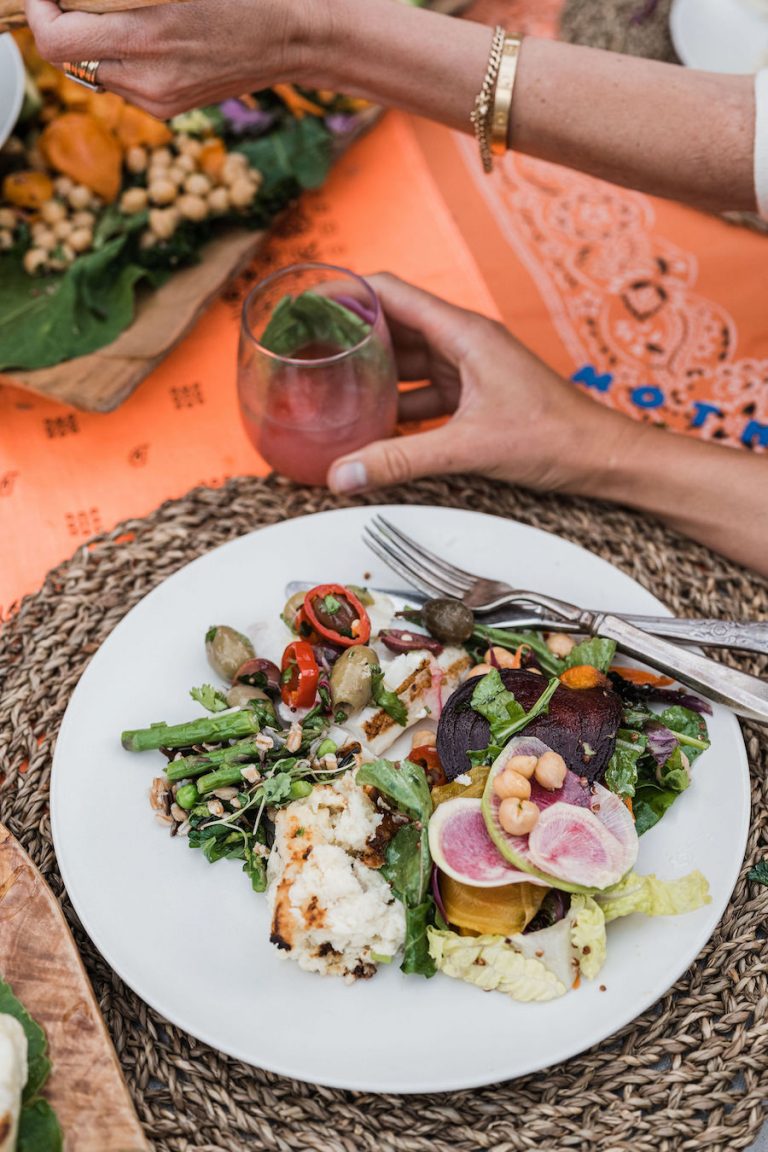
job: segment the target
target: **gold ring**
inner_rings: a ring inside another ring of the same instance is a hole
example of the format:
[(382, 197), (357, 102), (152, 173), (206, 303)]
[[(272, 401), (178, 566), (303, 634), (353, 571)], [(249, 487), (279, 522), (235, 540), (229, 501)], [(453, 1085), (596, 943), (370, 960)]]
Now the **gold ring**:
[(97, 82), (97, 72), (100, 65), (99, 60), (66, 63), (62, 65), (64, 73), (71, 79), (91, 91), (100, 92), (104, 90)]

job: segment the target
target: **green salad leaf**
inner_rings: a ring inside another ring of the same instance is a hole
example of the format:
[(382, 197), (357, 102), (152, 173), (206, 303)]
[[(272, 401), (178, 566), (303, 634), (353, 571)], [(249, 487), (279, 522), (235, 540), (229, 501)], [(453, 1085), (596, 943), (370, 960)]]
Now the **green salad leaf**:
[(694, 910), (710, 902), (708, 882), (700, 872), (694, 871), (687, 875), (672, 881), (659, 880), (654, 874), (642, 876), (632, 872), (623, 878), (618, 884), (603, 892), (596, 893), (594, 898), (603, 910), (606, 922), (637, 912), (650, 916), (675, 915)]
[(317, 188), (324, 182), (333, 161), (332, 136), (321, 120), (315, 117), (307, 117), (301, 120), (290, 119), (279, 131), (270, 133), (257, 139), (240, 142), (232, 149), (246, 155), (251, 166), (259, 170), (264, 176), (263, 194), (268, 198), (275, 198), (283, 204), (297, 195), (303, 189)]
[(645, 753), (647, 741), (640, 733), (622, 728), (618, 733), (615, 747), (606, 769), (605, 780), (606, 786), (615, 793), (623, 797), (634, 797), (638, 775), (638, 761)]
[(613, 662), (616, 650), (616, 644), (613, 640), (605, 639), (597, 636), (576, 644), (565, 660), (565, 668), (570, 668), (582, 665), (590, 665), (602, 672), (607, 672)]
[[(307, 345), (318, 342), (336, 347), (340, 350), (352, 348), (362, 342), (370, 332), (370, 326), (352, 312), (332, 299), (311, 291), (307, 291), (295, 297), (286, 295), (279, 301), (259, 341), (267, 349), (277, 355), (290, 357)], [(325, 607), (329, 613), (337, 612), (340, 605), (336, 598), (325, 598), (334, 600), (337, 608)]]
[(213, 713), (226, 710), (230, 707), (224, 694), (219, 690), (209, 684), (205, 684), (199, 687), (193, 687), (190, 691), (190, 695), (195, 701), (199, 703), (208, 711)]
[(500, 753), (507, 742), (537, 716), (548, 711), (549, 701), (561, 683), (556, 677), (552, 677), (536, 702), (527, 713), (516, 699), (513, 693), (506, 688), (498, 669), (494, 669), (479, 679), (471, 698), (471, 707), (487, 719), (490, 725), (492, 741), (487, 748), (468, 751), (468, 757), (473, 765), (491, 763)]
[(747, 876), (748, 880), (768, 886), (768, 860), (764, 859), (759, 861), (749, 872)]
[(429, 848), (427, 826), (433, 809), (428, 782), (423, 768), (405, 759), (399, 766), (389, 761), (381, 759), (361, 766), (355, 779), (359, 785), (375, 787), (394, 809), (408, 817), (409, 822), (398, 829), (388, 846), (382, 873), (405, 910), (406, 930), (402, 971), (431, 977), (435, 971), (434, 961), (430, 953), (427, 931), (434, 918), (435, 907), (430, 892), (432, 862)]
[(0, 371), (43, 368), (91, 352), (113, 341), (133, 321), (135, 288), (145, 277), (158, 284), (158, 276), (141, 266), (121, 259), (128, 236), (120, 236), (96, 250), (82, 256), (64, 273), (41, 280), (28, 275), (22, 266), (20, 254), (10, 253), (0, 257)]
[(690, 763), (710, 747), (707, 725), (703, 716), (692, 710), (680, 705), (675, 705), (668, 708), (654, 719), (672, 731), (680, 744), (684, 746), (685, 753)]
[(384, 673), (379, 666), (371, 666), (370, 678), (372, 699), (375, 704), (389, 715), (394, 721), (405, 728), (407, 722), (407, 707), (394, 691), (387, 690), (384, 686)]
[(30, 1015), (13, 992), (9, 984), (0, 979), (0, 1014), (12, 1016), (22, 1025), (27, 1041), (28, 1078), (23, 1092), (16, 1152), (61, 1152), (63, 1145), (61, 1130), (52, 1108), (39, 1094), (45, 1085), (51, 1070), (46, 1037), (42, 1028)]

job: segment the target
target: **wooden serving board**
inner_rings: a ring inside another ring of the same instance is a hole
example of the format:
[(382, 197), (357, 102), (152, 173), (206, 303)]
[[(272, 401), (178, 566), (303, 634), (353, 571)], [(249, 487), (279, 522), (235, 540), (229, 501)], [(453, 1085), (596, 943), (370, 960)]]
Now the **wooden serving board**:
[(64, 1136), (64, 1152), (150, 1152), (122, 1075), (120, 1066), (75, 944), (58, 903), (40, 873), (10, 832), (0, 823), (0, 972), (35, 1020), (46, 1030), (52, 1071), (44, 1092), (57, 1114)]

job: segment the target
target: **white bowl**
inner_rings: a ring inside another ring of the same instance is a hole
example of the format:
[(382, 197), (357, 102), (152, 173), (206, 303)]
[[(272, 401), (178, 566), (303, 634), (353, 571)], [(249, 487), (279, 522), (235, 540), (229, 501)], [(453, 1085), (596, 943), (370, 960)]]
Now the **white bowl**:
[(763, 0), (674, 0), (670, 12), (670, 32), (677, 54), (683, 63), (689, 67), (714, 72), (748, 74), (768, 67), (768, 4)]
[(0, 148), (11, 134), (18, 118), (23, 102), (25, 73), (22, 58), (15, 42), (10, 34), (0, 35)]

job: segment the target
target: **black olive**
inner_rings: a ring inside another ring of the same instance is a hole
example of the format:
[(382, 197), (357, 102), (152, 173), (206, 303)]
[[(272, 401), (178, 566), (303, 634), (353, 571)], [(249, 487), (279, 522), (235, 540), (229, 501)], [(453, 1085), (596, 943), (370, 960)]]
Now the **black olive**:
[(474, 630), (474, 615), (471, 609), (460, 601), (446, 598), (429, 600), (424, 606), (422, 613), (422, 619), (429, 632), (438, 639), (447, 643), (462, 643), (470, 639)]

